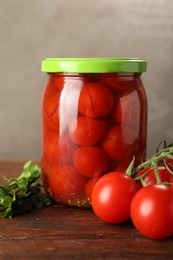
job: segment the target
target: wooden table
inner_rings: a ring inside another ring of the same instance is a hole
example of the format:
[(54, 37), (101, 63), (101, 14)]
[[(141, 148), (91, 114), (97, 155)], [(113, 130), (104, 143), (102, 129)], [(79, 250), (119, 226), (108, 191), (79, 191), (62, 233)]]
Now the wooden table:
[[(146, 238), (136, 231), (131, 222), (118, 225), (113, 225), (105, 224), (97, 218), (91, 210), (70, 208), (56, 204), (52, 204), (51, 206), (9, 219), (0, 219), (0, 259), (23, 259), (21, 260), (30, 259), (73, 259), (141, 259), (173, 259), (173, 237), (161, 240), (154, 240)], [(20, 174), (24, 162), (0, 162), (0, 176), (16, 177)]]

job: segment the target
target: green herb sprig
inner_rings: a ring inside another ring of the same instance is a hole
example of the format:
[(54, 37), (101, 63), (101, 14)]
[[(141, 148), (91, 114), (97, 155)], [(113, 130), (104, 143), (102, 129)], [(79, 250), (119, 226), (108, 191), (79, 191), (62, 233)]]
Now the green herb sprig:
[(40, 194), (41, 188), (40, 180), (41, 176), (41, 168), (37, 165), (32, 163), (32, 161), (27, 161), (23, 167), (23, 170), (21, 174), (18, 178), (9, 178), (3, 177), (7, 181), (7, 185), (0, 184), (0, 218), (11, 218), (16, 215), (25, 213), (29, 211), (49, 205), (50, 205), (51, 201), (46, 195)]

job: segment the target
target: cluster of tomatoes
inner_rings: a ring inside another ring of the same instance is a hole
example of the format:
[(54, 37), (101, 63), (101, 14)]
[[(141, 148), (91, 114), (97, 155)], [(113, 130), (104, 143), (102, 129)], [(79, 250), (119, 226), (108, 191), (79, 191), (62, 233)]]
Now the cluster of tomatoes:
[[(116, 224), (121, 223), (130, 219), (139, 232), (148, 237), (155, 239), (164, 238), (173, 235), (173, 160), (173, 148), (163, 150), (155, 159), (154, 157), (150, 160), (138, 166), (136, 171), (135, 178), (133, 176), (133, 171), (131, 171), (131, 164), (125, 175), (123, 172), (112, 172), (100, 178), (93, 188), (91, 199), (92, 207), (97, 216), (105, 222)], [(161, 160), (164, 166), (159, 165)], [(141, 183), (142, 179), (143, 186)]]
[(134, 155), (136, 156), (136, 165), (140, 162), (142, 157), (145, 156), (146, 134), (146, 112), (145, 103), (143, 103), (143, 91), (137, 76), (118, 76), (115, 74), (89, 74), (69, 76), (54, 73), (50, 76), (50, 80), (43, 96), (43, 147), (42, 166), (44, 187), (51, 195), (55, 200), (66, 204), (78, 206), (86, 206), (90, 205), (91, 192), (95, 184), (100, 177), (111, 171), (119, 170), (124, 171), (128, 166)]

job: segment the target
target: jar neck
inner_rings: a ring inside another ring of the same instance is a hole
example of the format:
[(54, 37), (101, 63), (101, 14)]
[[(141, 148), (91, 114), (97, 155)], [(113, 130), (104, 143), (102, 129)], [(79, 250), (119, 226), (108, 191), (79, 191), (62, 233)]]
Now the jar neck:
[(142, 73), (135, 73), (137, 72), (133, 73), (134, 72), (130, 73), (123, 72), (119, 73), (121, 72), (105, 73), (65, 73), (59, 72), (56, 72), (52, 73), (48, 73), (48, 75), (53, 76), (70, 77), (83, 77), (90, 76), (99, 77), (101, 75), (107, 76), (111, 77), (111, 76), (124, 79), (131, 79), (131, 80), (136, 78), (140, 78), (140, 77)]

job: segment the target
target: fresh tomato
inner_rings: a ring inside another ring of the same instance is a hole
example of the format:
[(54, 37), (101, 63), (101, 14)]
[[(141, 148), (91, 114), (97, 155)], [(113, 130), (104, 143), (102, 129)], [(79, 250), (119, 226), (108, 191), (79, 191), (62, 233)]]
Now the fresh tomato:
[(109, 86), (110, 86), (111, 89), (115, 91), (123, 91), (127, 89), (131, 89), (134, 84), (134, 82), (133, 77), (127, 76), (129, 77), (122, 77), (122, 75), (118, 75), (117, 73), (107, 73), (103, 74), (103, 72), (100, 76), (100, 81), (105, 84)]
[(103, 140), (102, 145), (103, 148), (106, 152), (108, 156), (116, 161), (121, 161), (125, 158), (127, 159), (128, 157), (132, 158), (135, 153), (137, 137), (133, 130), (131, 128), (124, 126), (114, 126), (108, 130)]
[(87, 198), (91, 198), (91, 195), (94, 187), (96, 183), (99, 179), (99, 177), (95, 178), (92, 178), (88, 180), (85, 186), (85, 195)]
[(86, 179), (74, 169), (75, 168), (69, 165), (65, 165), (63, 166), (55, 166), (51, 167), (48, 176), (48, 181), (49, 191), (53, 198), (57, 201), (65, 202), (66, 203), (70, 200), (72, 200), (76, 198), (79, 198), (83, 196)]
[(78, 172), (85, 176), (90, 178), (93, 177), (97, 177), (101, 175), (106, 171), (108, 163), (107, 157), (105, 153), (102, 148), (94, 146), (95, 147), (80, 147), (75, 150), (73, 157), (73, 163)]
[(164, 238), (169, 236), (173, 234), (173, 189), (162, 185), (153, 184), (155, 185), (149, 185), (144, 187), (137, 192), (133, 198), (131, 204), (130, 210), (131, 214), (131, 218), (134, 224), (138, 231), (149, 238), (158, 239)]
[(104, 85), (103, 84), (94, 82), (95, 83), (89, 83), (85, 84), (81, 91), (79, 98), (79, 100), (78, 109), (81, 114), (92, 118), (97, 118), (101, 116), (103, 116), (107, 114), (112, 110), (114, 101), (113, 96), (109, 88)]
[(98, 217), (102, 220), (109, 223), (120, 223), (126, 221), (130, 218), (130, 204), (133, 197), (139, 188), (136, 182), (129, 176), (123, 173), (119, 172), (111, 172), (106, 174), (99, 179), (95, 185), (92, 192), (91, 199), (91, 203), (93, 210)]
[[(148, 167), (146, 168), (145, 168), (140, 171), (139, 172), (136, 177), (138, 177), (148, 172), (148, 174), (143, 179), (146, 183), (148, 185), (157, 184), (157, 180), (156, 175), (154, 169), (155, 168)], [(161, 181), (164, 182), (173, 183), (173, 175), (168, 171), (166, 167), (160, 166), (158, 167), (158, 171)], [(142, 184), (141, 185), (142, 187)]]
[(85, 117), (86, 116), (79, 116), (70, 126), (70, 130), (69, 128), (71, 139), (77, 144), (83, 146), (91, 146), (97, 144), (103, 136), (107, 127), (107, 123), (105, 121), (101, 120), (97, 120)]
[(167, 158), (166, 161), (168, 164), (173, 166), (173, 159), (171, 158)]
[(172, 172), (173, 170), (173, 159), (171, 158), (165, 158), (164, 161), (160, 161), (160, 165), (161, 165), (165, 166), (165, 162), (166, 163), (168, 167), (169, 167)]

